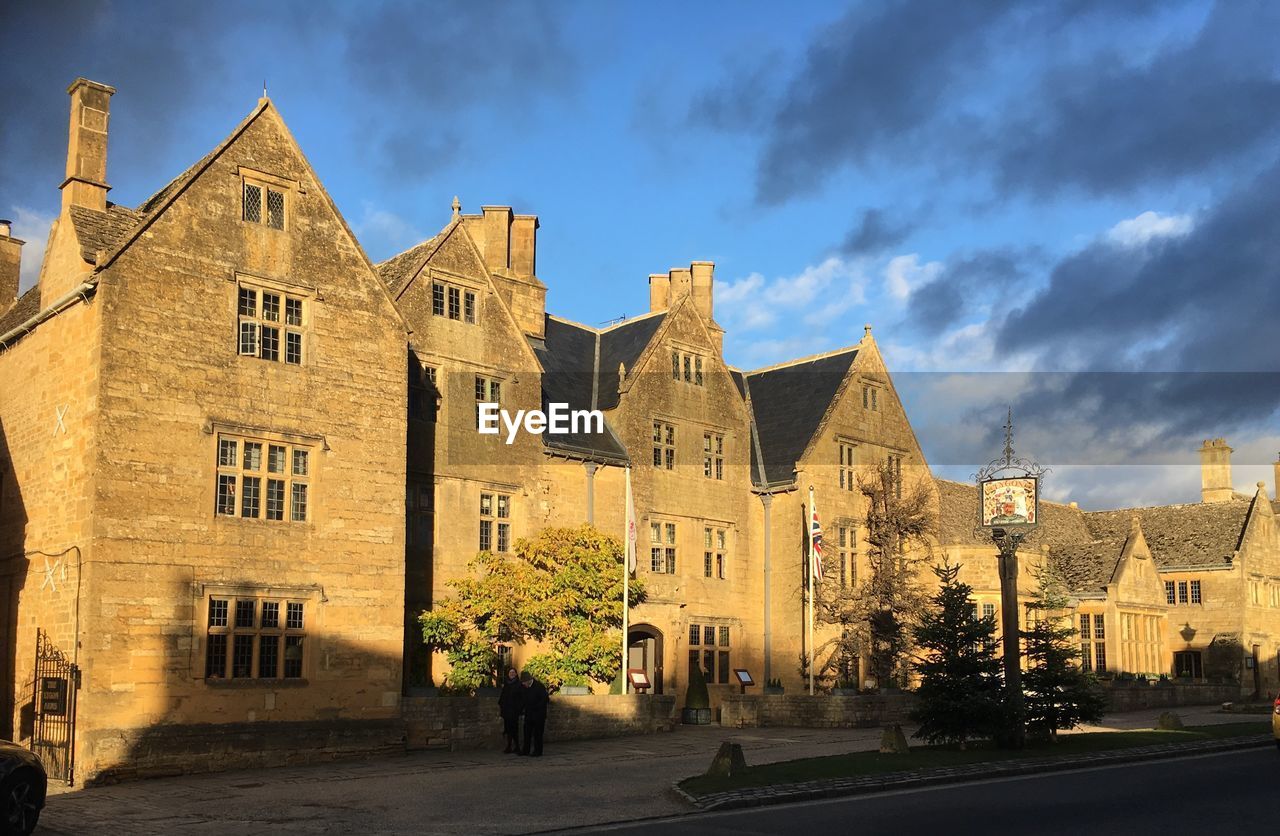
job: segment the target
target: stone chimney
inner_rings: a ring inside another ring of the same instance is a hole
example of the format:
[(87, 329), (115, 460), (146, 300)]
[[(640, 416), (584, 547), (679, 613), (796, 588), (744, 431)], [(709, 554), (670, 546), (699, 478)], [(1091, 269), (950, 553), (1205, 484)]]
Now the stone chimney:
[(1230, 501), (1234, 496), (1231, 479), (1230, 457), (1232, 450), (1222, 437), (1217, 439), (1206, 440), (1200, 450), (1202, 477), (1202, 501), (1208, 503)]
[(1273, 466), (1274, 485), (1275, 491), (1274, 496), (1277, 501), (1280, 501), (1280, 454), (1278, 454), (1277, 460)]
[(539, 223), (537, 215), (514, 215), (510, 226), (510, 268), (516, 276), (524, 278), (536, 275), (536, 237)]
[(8, 310), (16, 301), (19, 289), (21, 258), (21, 249), (24, 242), (11, 236), (11, 222), (7, 220), (0, 220), (0, 315)]
[(537, 215), (514, 215), (509, 206), (482, 206), (482, 215), (460, 215), (460, 206), (455, 198), (454, 217), (461, 217), (465, 227), (480, 250), (495, 287), (511, 310), (522, 330), (533, 337), (542, 338), (545, 334), (545, 309), (546, 287), (536, 276), (536, 233), (540, 225)]
[(695, 261), (691, 263), (692, 285), (692, 296), (695, 307), (704, 319), (709, 323), (713, 320), (713, 313), (712, 300), (714, 263), (709, 261)]
[(668, 309), (670, 300), (670, 278), (668, 274), (657, 273), (649, 275), (650, 303), (650, 312), (664, 311)]
[(66, 166), (66, 177), (61, 186), (63, 211), (73, 205), (101, 211), (106, 210), (106, 196), (110, 187), (106, 181), (106, 168), (110, 98), (116, 92), (114, 88), (78, 77), (67, 90), (71, 97), (69, 139)]
[(496, 272), (510, 269), (512, 211), (510, 207), (502, 206), (482, 206), (484, 238), (484, 259), (490, 271)]
[(670, 292), (669, 297), (669, 305), (674, 306), (676, 302), (682, 298), (691, 294), (692, 288), (692, 268), (670, 268), (669, 273)]

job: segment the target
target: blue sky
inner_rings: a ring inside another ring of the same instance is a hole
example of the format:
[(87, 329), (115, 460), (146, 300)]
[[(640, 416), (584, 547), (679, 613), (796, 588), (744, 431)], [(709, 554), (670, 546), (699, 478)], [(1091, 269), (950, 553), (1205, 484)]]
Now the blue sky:
[(698, 259), (716, 261), (716, 309), (730, 362), (749, 368), (852, 344), (871, 322), (935, 471), (962, 480), (995, 452), (1006, 404), (1019, 422), (1019, 448), (1054, 466), (1046, 493), (1098, 508), (1198, 499), (1195, 449), (1205, 437), (1225, 435), (1236, 449), (1236, 487), (1268, 481), (1280, 442), (1280, 341), (1280, 6), (1265, 3), (901, 2), (837, 4), (403, 3), (144, 4), (127, 2), (11, 4), (0, 13), (4, 119), (0, 124), (0, 209), (28, 241), (25, 274), (29, 282), (57, 202), (66, 138), (66, 84), (81, 75), (116, 86), (108, 167), (114, 201), (134, 206), (207, 151), (255, 104), (263, 83), (373, 260), (386, 258), (443, 227), (455, 193), (467, 211), (498, 203), (541, 216), (538, 270), (554, 313), (592, 325), (647, 309), (647, 274)]

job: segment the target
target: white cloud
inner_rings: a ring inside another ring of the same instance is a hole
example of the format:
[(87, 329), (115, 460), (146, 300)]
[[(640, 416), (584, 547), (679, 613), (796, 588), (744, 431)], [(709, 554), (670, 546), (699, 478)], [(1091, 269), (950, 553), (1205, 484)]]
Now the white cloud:
[(363, 203), (361, 216), (352, 223), (352, 228), (371, 259), (376, 263), (391, 257), (421, 242), (430, 236), (423, 233), (413, 224), (396, 213), (375, 207), (371, 202)]
[(904, 301), (909, 297), (912, 290), (936, 277), (943, 270), (943, 264), (937, 261), (920, 264), (919, 255), (914, 253), (895, 257), (889, 261), (884, 270), (885, 287), (890, 296), (900, 301)]
[(22, 250), (22, 256), (19, 285), (20, 294), (35, 284), (38, 279), (44, 252), (50, 229), (56, 215), (48, 214), (26, 207), (13, 205), (9, 208), (12, 215), (12, 235), (26, 242)]
[(859, 261), (832, 257), (819, 264), (808, 266), (798, 274), (768, 279), (757, 272), (730, 282), (716, 282), (714, 293), (717, 319), (731, 331), (763, 330), (777, 324), (780, 318), (791, 319), (799, 315), (808, 326), (822, 326), (852, 307), (865, 301), (866, 277)]
[(1194, 226), (1194, 218), (1190, 215), (1165, 215), (1149, 210), (1133, 218), (1123, 220), (1114, 225), (1106, 234), (1107, 240), (1124, 247), (1139, 247), (1157, 238), (1180, 237), (1190, 232)]

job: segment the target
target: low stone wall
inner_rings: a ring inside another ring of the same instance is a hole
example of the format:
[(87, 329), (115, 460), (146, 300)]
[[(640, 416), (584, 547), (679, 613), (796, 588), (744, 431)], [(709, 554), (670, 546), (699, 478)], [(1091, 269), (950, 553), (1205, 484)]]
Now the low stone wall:
[(721, 726), (746, 728), (759, 727), (852, 728), (878, 727), (890, 723), (907, 722), (907, 715), (916, 702), (913, 694), (902, 693), (887, 695), (850, 696), (806, 695), (735, 695), (725, 697), (721, 707)]
[(247, 768), (271, 767), (403, 753), (405, 749), (405, 727), (400, 719), (378, 720), (344, 720), (218, 724), (163, 725), (134, 730), (96, 730), (79, 736), (81, 760), (77, 763), (76, 782), (93, 785), (136, 779)]
[[(672, 730), (678, 721), (675, 695), (552, 695), (545, 734), (548, 741), (557, 741), (645, 734)], [(497, 748), (503, 746), (502, 727), (496, 697), (451, 697), (407, 697), (402, 702), (402, 714), (408, 731), (407, 744), (410, 749), (443, 748), (454, 750)]]
[(1105, 687), (1110, 711), (1121, 712), (1154, 708), (1169, 708), (1181, 706), (1213, 705), (1241, 699), (1241, 688), (1235, 684), (1171, 684), (1117, 683), (1113, 682)]

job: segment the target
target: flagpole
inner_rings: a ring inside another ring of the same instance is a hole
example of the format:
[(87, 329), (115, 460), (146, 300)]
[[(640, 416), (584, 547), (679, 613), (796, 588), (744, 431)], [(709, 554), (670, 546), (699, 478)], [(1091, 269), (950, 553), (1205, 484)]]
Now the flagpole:
[(622, 664), (621, 669), (622, 683), (621, 694), (626, 695), (629, 685), (627, 673), (628, 655), (629, 607), (629, 577), (634, 556), (635, 544), (634, 529), (635, 525), (631, 481), (631, 469), (629, 465), (625, 468), (626, 488), (626, 524), (623, 570), (624, 577), (622, 607)]
[(813, 538), (814, 490), (811, 484), (809, 490), (808, 518), (806, 527), (808, 531), (808, 554), (807, 558), (808, 582), (807, 611), (808, 651), (808, 689), (809, 695), (814, 695), (814, 673), (815, 657), (813, 645), (814, 641), (814, 563)]

